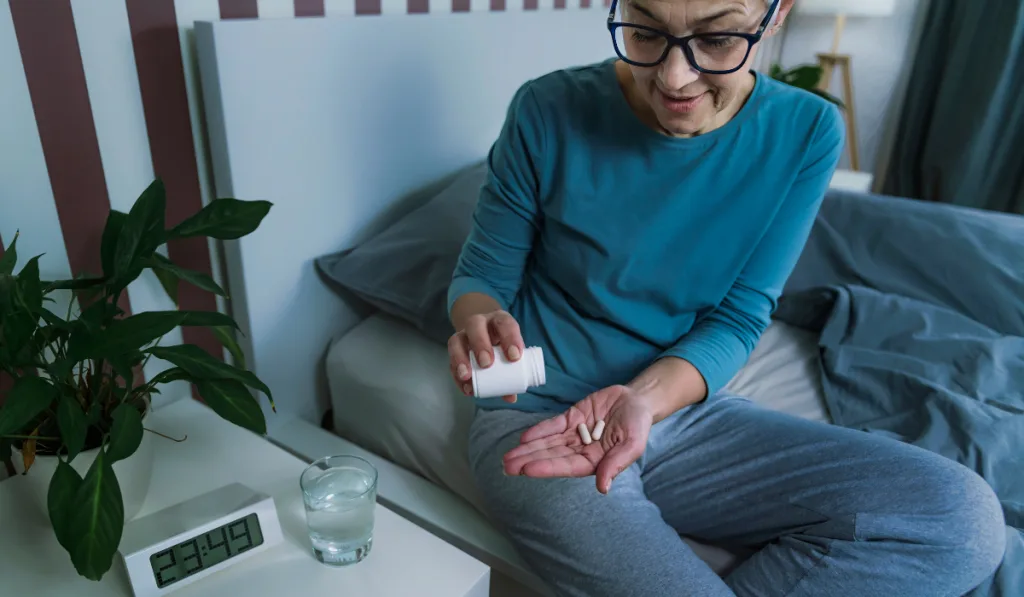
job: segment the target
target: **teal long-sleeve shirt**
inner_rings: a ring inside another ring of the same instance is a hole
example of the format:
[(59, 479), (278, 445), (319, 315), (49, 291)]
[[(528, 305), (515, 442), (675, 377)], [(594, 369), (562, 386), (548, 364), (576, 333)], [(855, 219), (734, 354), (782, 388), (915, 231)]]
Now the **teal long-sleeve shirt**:
[(670, 138), (644, 126), (631, 110), (619, 89), (612, 61), (548, 73), (521, 86), (511, 102), (503, 128), (488, 155), (489, 171), (475, 210), (473, 226), (461, 253), (449, 291), (449, 308), (461, 296), (472, 291), (493, 297), (518, 320), (526, 345), (544, 349), (547, 381), (510, 405), (498, 399), (478, 399), (479, 407), (559, 412), (597, 389), (629, 381), (660, 357), (678, 357), (691, 362), (705, 379), (710, 395), (719, 391), (744, 364), (768, 324), (785, 282), (799, 257), (842, 151), (844, 139), (842, 118), (835, 107), (814, 95), (757, 74), (753, 93), (735, 117), (724, 126), (696, 138)]

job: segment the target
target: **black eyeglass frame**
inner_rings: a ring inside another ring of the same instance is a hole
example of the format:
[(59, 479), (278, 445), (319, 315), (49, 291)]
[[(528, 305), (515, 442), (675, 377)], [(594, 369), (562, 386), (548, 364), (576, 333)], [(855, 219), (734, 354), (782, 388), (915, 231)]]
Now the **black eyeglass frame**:
[[(747, 61), (754, 45), (761, 41), (765, 32), (768, 28), (781, 0), (773, 0), (768, 12), (755, 33), (725, 32), (716, 32), (702, 33), (681, 37), (674, 36), (664, 31), (643, 25), (614, 21), (618, 0), (613, 0), (607, 20), (607, 26), (616, 52), (623, 61), (629, 64), (642, 67), (651, 67), (656, 66), (663, 62), (673, 47), (677, 46), (681, 48), (689, 64), (696, 70), (705, 74), (720, 75), (730, 74), (740, 70)], [(735, 68), (727, 70), (711, 70), (702, 68), (698, 64), (688, 43), (693, 39), (728, 36), (742, 38), (748, 42), (747, 49), (744, 57)], [(623, 50), (619, 49), (615, 39), (616, 30), (622, 27), (626, 27), (646, 31), (663, 38), (667, 41), (666, 47), (659, 59), (653, 62), (639, 62), (628, 58)]]

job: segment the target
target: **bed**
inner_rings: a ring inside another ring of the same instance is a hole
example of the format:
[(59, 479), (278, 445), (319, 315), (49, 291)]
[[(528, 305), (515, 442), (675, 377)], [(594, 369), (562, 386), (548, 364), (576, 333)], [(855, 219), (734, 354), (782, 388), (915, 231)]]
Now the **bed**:
[[(196, 40), (217, 195), (270, 200), (275, 205), (257, 233), (224, 245), (234, 315), (242, 328), (247, 364), (274, 390), (279, 413), (267, 411), (269, 438), (308, 458), (355, 446), (381, 468), (380, 501), (479, 558), (517, 584), (511, 595), (549, 594), (487, 517), (470, 479), (464, 448), (472, 407), (448, 379), (442, 290), (467, 227), (483, 159), (501, 124), (511, 95), (525, 81), (554, 69), (603, 60), (611, 55), (602, 8), (593, 10), (450, 14), (197, 23)], [(905, 382), (909, 369), (891, 369), (884, 383), (857, 385), (878, 380), (877, 361), (897, 363), (909, 353), (941, 373), (946, 365), (972, 371), (946, 394), (996, 409), (1009, 423), (991, 442), (975, 433), (967, 446), (925, 445), (966, 461), (982, 452), (1011, 465), (1024, 453), (1024, 389), (1024, 345), (1012, 340), (1024, 336), (1024, 219), (899, 199), (831, 191), (776, 317), (749, 360), (726, 388), (779, 411), (919, 442), (962, 435), (929, 435), (926, 424), (907, 429), (883, 427), (891, 412), (873, 412), (861, 398), (877, 388)], [(921, 330), (949, 315), (928, 311), (932, 307), (954, 313), (982, 328), (949, 327), (945, 336), (918, 343)], [(982, 385), (983, 370), (964, 364), (997, 343), (1007, 356), (995, 365), (997, 384)], [(744, 554), (691, 542), (698, 554), (723, 575)], [(1010, 522), (1022, 502), (1010, 483), (1004, 496)], [(1016, 587), (1022, 574), (1016, 564), (992, 583)], [(966, 332), (978, 341), (961, 358), (955, 349)], [(886, 326), (864, 324), (863, 312), (886, 317)], [(911, 409), (917, 406), (872, 400), (874, 408)], [(936, 358), (936, 341), (955, 347)], [(402, 44), (379, 44), (381, 31)], [(899, 352), (889, 336), (900, 333)], [(1024, 554), (1014, 542), (1006, 553)]]

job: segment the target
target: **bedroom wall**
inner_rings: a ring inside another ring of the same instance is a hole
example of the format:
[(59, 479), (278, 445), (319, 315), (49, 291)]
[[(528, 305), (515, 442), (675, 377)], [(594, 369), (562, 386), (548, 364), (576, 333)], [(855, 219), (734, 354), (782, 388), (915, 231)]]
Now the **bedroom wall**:
[[(889, 17), (866, 18), (849, 17), (838, 51), (851, 55), (861, 170), (868, 172), (877, 172), (880, 159), (884, 159), (889, 141), (886, 133), (891, 127), (892, 117), (902, 95), (904, 79), (912, 66), (913, 40), (921, 12), (926, 8), (927, 0), (896, 0), (894, 13)], [(786, 69), (804, 63), (817, 63), (816, 53), (829, 51), (833, 41), (834, 17), (802, 15), (798, 13), (792, 15), (788, 21), (778, 60)], [(840, 97), (843, 89), (838, 71), (834, 77), (830, 91)], [(849, 168), (848, 156), (844, 154), (841, 167)]]
[[(424, 14), (454, 11), (607, 10), (602, 0), (0, 0), (0, 253), (19, 231), (18, 252), (21, 259), (40, 254), (41, 275), (51, 279), (99, 271), (99, 239), (109, 208), (127, 211), (140, 193), (158, 173), (167, 186), (169, 226), (201, 208), (213, 195), (191, 31), (193, 21), (242, 18), (352, 17), (370, 18), (378, 14)], [(172, 242), (166, 252), (180, 265), (209, 274), (226, 286), (217, 245), (200, 240)], [(148, 272), (129, 287), (124, 305), (131, 313), (175, 308), (154, 277)], [(227, 311), (230, 307), (210, 293), (182, 284), (180, 308)], [(187, 328), (169, 333), (163, 344), (195, 343), (223, 357), (218, 343), (204, 330)], [(158, 404), (189, 394), (189, 388), (179, 383), (157, 397)], [(145, 369), (149, 378), (168, 366), (156, 360)], [(0, 401), (5, 392), (0, 378)], [(63, 314), (66, 304), (54, 306)]]

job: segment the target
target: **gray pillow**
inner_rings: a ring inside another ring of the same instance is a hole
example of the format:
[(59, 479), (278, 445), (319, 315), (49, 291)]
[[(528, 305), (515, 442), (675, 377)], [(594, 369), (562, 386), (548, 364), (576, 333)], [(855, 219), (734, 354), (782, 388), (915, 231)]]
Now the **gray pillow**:
[(469, 166), (455, 176), (451, 183), (424, 204), (406, 215), (367, 241), (353, 248), (316, 258), (315, 264), (321, 275), (338, 288), (347, 291), (380, 310), (411, 323), (432, 339), (445, 344), (452, 331), (446, 310), (448, 287), (462, 247), (471, 229), (473, 214), (480, 190), (487, 176), (486, 162), (480, 161)]

